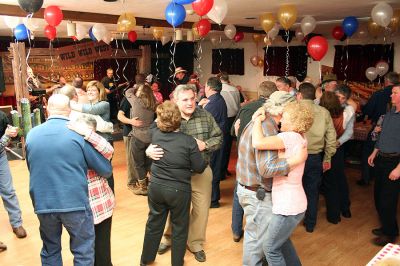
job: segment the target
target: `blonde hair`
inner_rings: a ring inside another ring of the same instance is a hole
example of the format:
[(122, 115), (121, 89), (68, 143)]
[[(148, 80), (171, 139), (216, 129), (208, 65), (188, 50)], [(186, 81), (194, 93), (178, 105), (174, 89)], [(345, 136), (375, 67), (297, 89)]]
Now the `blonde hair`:
[(87, 83), (86, 90), (91, 87), (96, 87), (99, 92), (99, 101), (105, 101), (107, 98), (107, 96), (104, 85), (100, 82), (96, 80), (94, 80)]
[(306, 132), (310, 129), (312, 125), (314, 120), (314, 116), (313, 112), (312, 107), (309, 106), (303, 103), (296, 102), (292, 102), (287, 104), (284, 108), (283, 112), (289, 114), (289, 121), (292, 126), (292, 130), (298, 133), (302, 134)]
[(166, 132), (170, 132), (174, 131), (180, 127), (181, 121), (181, 114), (177, 105), (171, 101), (168, 100), (158, 106), (156, 110), (157, 116), (157, 126), (161, 131)]

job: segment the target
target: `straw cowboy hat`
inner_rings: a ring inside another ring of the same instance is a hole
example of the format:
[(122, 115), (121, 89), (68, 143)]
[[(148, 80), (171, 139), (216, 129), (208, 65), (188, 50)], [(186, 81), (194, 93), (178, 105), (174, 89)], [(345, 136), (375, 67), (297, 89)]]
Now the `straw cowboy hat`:
[(177, 67), (175, 70), (174, 76), (175, 75), (179, 73), (184, 72), (186, 73), (187, 71), (181, 67)]

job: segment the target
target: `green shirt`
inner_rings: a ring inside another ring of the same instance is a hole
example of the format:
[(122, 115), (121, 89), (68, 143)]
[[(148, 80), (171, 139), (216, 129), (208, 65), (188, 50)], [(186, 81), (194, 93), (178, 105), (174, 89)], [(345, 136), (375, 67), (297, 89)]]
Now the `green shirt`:
[(300, 101), (311, 106), (314, 114), (314, 121), (312, 127), (305, 133), (308, 143), (307, 149), (309, 154), (316, 154), (324, 152), (324, 162), (330, 162), (332, 157), (336, 151), (336, 132), (333, 123), (332, 119), (328, 110), (316, 104), (311, 100), (304, 100)]
[(222, 133), (219, 127), (210, 113), (203, 109), (196, 108), (194, 112), (191, 117), (187, 120), (182, 118), (181, 122), (180, 131), (197, 139), (204, 141), (206, 145), (206, 149), (201, 152), (204, 160), (208, 163), (210, 162), (210, 157), (212, 152), (219, 149), (222, 143), (223, 139)]

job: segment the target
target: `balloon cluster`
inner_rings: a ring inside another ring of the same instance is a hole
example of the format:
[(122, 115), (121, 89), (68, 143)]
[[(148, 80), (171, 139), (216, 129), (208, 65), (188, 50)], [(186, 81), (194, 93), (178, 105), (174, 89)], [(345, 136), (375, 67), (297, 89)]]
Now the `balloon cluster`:
[(372, 82), (374, 80), (379, 76), (380, 77), (384, 76), (388, 71), (389, 70), (389, 66), (387, 62), (385, 61), (380, 61), (374, 66), (376, 67), (370, 67), (366, 69), (365, 74), (366, 78)]

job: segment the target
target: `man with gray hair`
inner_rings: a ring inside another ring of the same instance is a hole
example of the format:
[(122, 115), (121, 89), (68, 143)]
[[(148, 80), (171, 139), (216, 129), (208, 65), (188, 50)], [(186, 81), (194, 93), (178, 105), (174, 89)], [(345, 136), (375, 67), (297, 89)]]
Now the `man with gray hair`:
[[(201, 153), (205, 161), (209, 164), (211, 154), (220, 148), (222, 141), (222, 133), (218, 125), (210, 113), (200, 108), (196, 108), (196, 87), (185, 85), (179, 85), (175, 88), (174, 95), (174, 100), (180, 110), (182, 119), (180, 129), (180, 131), (195, 138)], [(206, 261), (206, 255), (204, 251), (204, 245), (206, 234), (206, 230), (211, 200), (212, 184), (212, 171), (208, 165), (202, 174), (193, 174), (191, 182), (192, 190), (192, 209), (190, 215), (189, 231), (187, 244), (188, 248), (194, 255), (196, 260), (200, 262)], [(163, 255), (171, 246), (171, 224), (170, 221), (164, 234), (164, 239), (159, 248), (158, 253)], [(145, 153), (154, 160), (158, 160), (163, 156), (163, 151), (155, 145), (150, 144)]]
[[(275, 176), (284, 176), (288, 174), (290, 169), (305, 161), (308, 152), (304, 149), (300, 151), (293, 157), (279, 159), (277, 150), (255, 150), (252, 146), (252, 130), (255, 123), (252, 121), (246, 126), (241, 135), (238, 147), (238, 159), (236, 171), (237, 175), (237, 193), (240, 203), (244, 210), (246, 225), (244, 234), (243, 251), (243, 265), (262, 265), (262, 261), (263, 257), (266, 252), (263, 248), (263, 243), (267, 233), (268, 225), (270, 221), (272, 213), (272, 201), (271, 197), (272, 179)], [(257, 111), (254, 115), (254, 118), (261, 114), (266, 113), (266, 118), (262, 123), (263, 130), (265, 136), (272, 136), (277, 134), (279, 130), (278, 126), (283, 112), (283, 108), (286, 104), (296, 99), (288, 93), (283, 91), (278, 91), (273, 93), (264, 105), (264, 110)], [(289, 238), (282, 246), (283, 253), (286, 261), (286, 265), (302, 265)]]
[[(70, 236), (70, 249), (74, 256), (74, 265), (94, 265), (94, 246), (95, 236), (92, 212), (89, 205), (87, 180), (86, 176), (88, 168), (95, 170), (100, 176), (109, 177), (113, 171), (110, 162), (99, 153), (90, 145), (86, 144), (85, 139), (80, 135), (67, 128), (68, 118), (71, 110), (68, 97), (61, 94), (55, 94), (49, 98), (48, 105), (49, 118), (46, 122), (32, 129), (27, 136), (26, 145), (26, 153), (27, 163), (30, 174), (30, 194), (34, 208), (40, 223), (40, 235), (43, 242), (41, 253), (42, 265), (62, 265), (61, 248), (61, 241), (62, 227), (66, 228)], [(51, 144), (44, 147), (44, 143)]]

